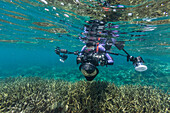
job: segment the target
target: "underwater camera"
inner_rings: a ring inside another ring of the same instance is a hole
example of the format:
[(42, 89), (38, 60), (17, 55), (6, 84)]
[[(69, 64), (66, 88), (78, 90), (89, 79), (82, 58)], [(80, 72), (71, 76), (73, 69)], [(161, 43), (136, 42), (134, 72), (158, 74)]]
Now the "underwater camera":
[(142, 72), (147, 70), (147, 66), (143, 64), (145, 63), (144, 62), (142, 58), (143, 57), (138, 56), (140, 57), (136, 57), (134, 60), (133, 64), (135, 68), (136, 71)]
[(106, 62), (105, 56), (103, 52), (103, 54), (92, 53), (88, 55), (83, 56), (85, 55), (82, 55), (81, 60), (81, 66), (80, 64), (79, 69), (85, 77), (87, 79), (85, 80), (91, 81), (98, 75), (99, 71), (97, 67), (97, 66), (101, 65), (102, 66), (107, 65)]
[(79, 69), (88, 81), (92, 81), (97, 75), (99, 72), (99, 71), (96, 67), (96, 66), (91, 63), (84, 63), (80, 65)]

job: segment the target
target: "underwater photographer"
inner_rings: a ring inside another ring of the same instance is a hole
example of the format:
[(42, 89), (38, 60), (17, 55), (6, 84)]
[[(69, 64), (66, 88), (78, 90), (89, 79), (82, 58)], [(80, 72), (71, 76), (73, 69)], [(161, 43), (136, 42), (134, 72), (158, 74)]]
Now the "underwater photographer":
[[(112, 37), (118, 37), (117, 30), (109, 30), (106, 28), (117, 28), (120, 26), (109, 24), (106, 23), (106, 22), (98, 20), (89, 20), (91, 21), (86, 21), (87, 25), (86, 23), (84, 26), (83, 38), (81, 35), (79, 38), (81, 42), (82, 40), (85, 44), (82, 48), (80, 52), (78, 51), (72, 52), (68, 51), (65, 49), (60, 49), (58, 46), (55, 50), (56, 54), (57, 54), (61, 57), (60, 61), (63, 62), (68, 58), (67, 54), (72, 54), (77, 55), (77, 59), (76, 60), (77, 64), (80, 64), (79, 69), (88, 81), (90, 81), (94, 79), (97, 75), (99, 73), (99, 69), (98, 71), (97, 66), (104, 66), (113, 65), (114, 63), (114, 61), (110, 54), (115, 55), (119, 55), (123, 56), (127, 58), (127, 62), (129, 61), (133, 62), (133, 64), (135, 68), (135, 70), (140, 72), (145, 71), (147, 70), (147, 66), (144, 65), (144, 61), (141, 56), (137, 57), (134, 57), (130, 55), (126, 50), (125, 52), (124, 45), (125, 47), (124, 41), (118, 41), (114, 38)], [(112, 46), (114, 46), (120, 50), (122, 50), (127, 54), (125, 55), (117, 53), (110, 52)]]
[(106, 53), (109, 54), (107, 53), (114, 55), (119, 55), (127, 57), (127, 62), (129, 61), (133, 62), (133, 65), (136, 71), (142, 72), (147, 70), (147, 66), (144, 65), (144, 61), (141, 56), (136, 57), (130, 56), (123, 48), (123, 51), (128, 55), (125, 55), (117, 53), (110, 52), (104, 51), (99, 54), (100, 53), (94, 52), (97, 50), (94, 48), (90, 48), (92, 49), (87, 52), (89, 53), (82, 53), (85, 51), (78, 52), (80, 51), (70, 52), (65, 49), (60, 49), (58, 46), (55, 50), (55, 53), (61, 57), (60, 61), (63, 62), (68, 58), (67, 54), (72, 54), (77, 55), (77, 61), (76, 59), (77, 64), (80, 64), (79, 69), (82, 73), (85, 76), (86, 80), (91, 81), (96, 77), (99, 72), (99, 69), (98, 71), (97, 66), (102, 66), (113, 65), (113, 59), (111, 63), (108, 62), (109, 60), (106, 55)]

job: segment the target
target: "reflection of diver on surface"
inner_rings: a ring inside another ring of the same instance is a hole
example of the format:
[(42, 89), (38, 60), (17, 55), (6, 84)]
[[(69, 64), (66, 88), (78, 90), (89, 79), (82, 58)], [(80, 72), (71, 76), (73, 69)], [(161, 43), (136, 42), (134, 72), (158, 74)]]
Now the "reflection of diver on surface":
[[(147, 67), (143, 64), (144, 62), (142, 58), (140, 57), (136, 57), (136, 58), (128, 54), (124, 49), (124, 42), (122, 41), (116, 41), (116, 39), (110, 37), (118, 37), (117, 30), (107, 30), (104, 28), (118, 28), (118, 26), (116, 25), (109, 25), (105, 26), (105, 22), (97, 20), (89, 20), (91, 21), (87, 21), (87, 25), (85, 25), (83, 35), (83, 37), (80, 36), (79, 39), (85, 43), (85, 45), (79, 53), (79, 51), (71, 52), (64, 49), (60, 49), (58, 46), (55, 51), (61, 58), (60, 61), (63, 62), (68, 58), (67, 54), (72, 54), (77, 55), (77, 64), (80, 64), (79, 70), (81, 71), (88, 81), (90, 81), (94, 79), (97, 75), (99, 72), (97, 68), (97, 66), (113, 65), (114, 62), (112, 58), (109, 54), (115, 55), (119, 55), (127, 57), (127, 61), (132, 61), (136, 71), (137, 71), (141, 72), (147, 70)], [(127, 54), (125, 55), (117, 53), (110, 52), (110, 50), (113, 45), (119, 49), (120, 50), (122, 50)], [(109, 37), (111, 38), (106, 38)]]

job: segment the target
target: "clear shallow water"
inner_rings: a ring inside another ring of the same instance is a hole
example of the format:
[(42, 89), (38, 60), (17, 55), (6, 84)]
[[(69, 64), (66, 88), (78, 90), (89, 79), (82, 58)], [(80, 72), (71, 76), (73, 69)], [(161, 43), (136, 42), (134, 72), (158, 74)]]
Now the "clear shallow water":
[[(71, 55), (65, 63), (59, 62), (59, 57), (53, 52), (56, 46), (74, 51), (75, 50), (80, 50), (83, 45), (83, 43), (76, 38), (83, 32), (83, 24), (85, 24), (85, 20), (89, 20), (91, 17), (104, 20), (119, 25), (118, 31), (120, 36), (116, 39), (126, 41), (126, 45), (125, 48), (131, 55), (143, 57), (149, 69), (143, 73), (139, 73), (135, 71), (131, 63), (126, 63), (126, 58), (118, 56), (113, 56), (115, 63), (113, 66), (105, 67), (99, 67), (100, 73), (94, 80), (102, 80), (114, 82), (119, 85), (128, 84), (155, 85), (164, 89), (168, 90), (170, 78), (170, 66), (169, 62), (170, 56), (170, 38), (169, 40), (170, 33), (168, 5), (169, 4), (167, 0), (161, 1), (154, 1), (152, 0), (140, 2), (134, 1), (133, 2), (125, 1), (121, 3), (118, 1), (111, 4), (115, 7), (108, 11), (103, 11), (103, 9), (96, 0), (90, 1), (73, 1), (51, 0), (47, 1), (43, 0), (5, 0), (1, 0), (0, 3), (0, 46), (1, 53), (0, 58), (0, 77), (3, 78), (13, 76), (40, 76), (50, 78), (56, 78), (65, 79), (69, 81), (78, 81), (84, 79), (83, 75), (79, 72), (78, 67), (74, 61), (76, 56)], [(113, 51), (123, 53), (123, 52), (113, 48)], [(117, 3), (118, 4), (123, 7), (118, 7)]]

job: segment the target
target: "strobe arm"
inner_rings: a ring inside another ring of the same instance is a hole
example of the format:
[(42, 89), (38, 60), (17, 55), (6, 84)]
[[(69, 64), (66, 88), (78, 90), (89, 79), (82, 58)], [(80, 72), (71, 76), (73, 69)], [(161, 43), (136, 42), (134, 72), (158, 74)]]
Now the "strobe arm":
[(135, 61), (135, 57), (132, 56), (128, 54), (130, 53), (126, 53), (128, 52), (126, 51), (123, 49), (122, 49), (127, 55), (127, 62), (131, 61), (134, 62)]
[(60, 49), (60, 47), (58, 47), (55, 49), (55, 53), (59, 55), (62, 53), (65, 54), (72, 54), (77, 55), (81, 52), (77, 51), (71, 52), (65, 49)]
[(109, 52), (110, 54), (117, 55), (126, 56), (127, 57), (127, 61), (132, 61), (133, 63), (133, 65), (136, 71), (141, 72), (142, 72), (147, 70), (147, 66), (145, 65), (144, 64), (144, 59), (143, 61), (142, 57), (139, 56), (137, 57), (130, 56), (124, 49), (122, 50), (128, 55), (124, 55), (117, 53), (113, 53)]
[(127, 55), (119, 54), (119, 53), (107, 52), (108, 53), (114, 55), (118, 55), (127, 57)]
[(64, 49), (60, 49), (60, 47), (58, 47), (55, 49), (55, 53), (61, 57), (60, 61), (63, 62), (68, 58), (68, 55), (65, 54), (72, 54), (77, 55), (81, 52), (77, 51), (73, 52), (69, 52), (68, 50)]
[(60, 49), (60, 53), (67, 54), (71, 54), (78, 55), (79, 52), (78, 51), (72, 52), (69, 51), (65, 49)]
[(130, 61), (134, 62), (135, 61), (135, 57), (131, 56), (123, 49), (122, 49), (127, 55), (122, 54), (118, 53), (108, 52), (107, 53), (114, 55), (118, 55), (127, 57), (127, 62)]
[[(131, 61), (134, 62), (135, 62), (135, 57), (131, 56), (127, 51), (126, 52), (124, 48), (125, 44), (124, 43), (126, 42), (122, 41), (116, 41), (114, 45), (120, 50), (122, 50), (128, 55), (123, 55), (121, 56), (126, 56), (127, 58), (127, 62)], [(120, 55), (122, 54), (117, 54)]]

